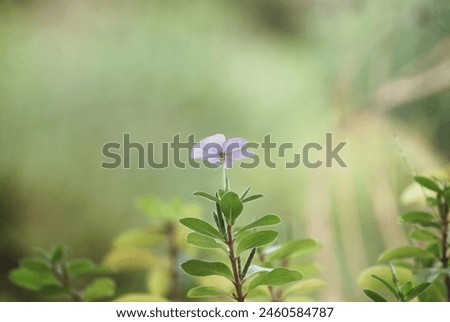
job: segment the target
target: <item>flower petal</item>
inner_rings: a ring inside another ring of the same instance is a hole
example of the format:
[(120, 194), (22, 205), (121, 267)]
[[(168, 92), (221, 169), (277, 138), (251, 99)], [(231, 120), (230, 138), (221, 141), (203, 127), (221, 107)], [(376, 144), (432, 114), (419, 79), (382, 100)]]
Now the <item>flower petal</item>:
[(219, 166), (223, 163), (221, 163), (221, 159), (218, 157), (210, 157), (206, 159), (208, 163), (213, 164), (217, 166)]
[(232, 139), (227, 139), (223, 144), (223, 149), (224, 153), (229, 154), (234, 150), (236, 149), (240, 149), (248, 142), (247, 139), (243, 138), (230, 138)]
[(232, 157), (233, 161), (236, 161), (244, 159), (248, 157), (254, 156), (255, 154), (254, 152), (246, 148), (242, 148), (244, 149), (233, 150), (231, 154), (231, 159)]
[(211, 143), (216, 144), (220, 146), (224, 146), (223, 145), (226, 140), (225, 136), (222, 134), (217, 134), (210, 136), (203, 139), (199, 142), (201, 148), (202, 148), (206, 147), (204, 146)]

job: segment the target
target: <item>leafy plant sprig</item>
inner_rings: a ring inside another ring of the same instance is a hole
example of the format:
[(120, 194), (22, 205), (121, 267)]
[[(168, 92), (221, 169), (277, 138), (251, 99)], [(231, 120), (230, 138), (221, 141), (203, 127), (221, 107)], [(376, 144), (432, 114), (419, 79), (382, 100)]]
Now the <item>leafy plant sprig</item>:
[(11, 271), (9, 275), (10, 280), (15, 284), (21, 287), (35, 292), (40, 295), (64, 299), (70, 299), (74, 301), (96, 301), (106, 299), (114, 296), (116, 287), (113, 279), (106, 277), (99, 277), (92, 279), (93, 276), (109, 274), (113, 272), (109, 269), (95, 264), (91, 261), (86, 259), (70, 260), (66, 260), (67, 248), (59, 244), (49, 252), (40, 250), (37, 257), (23, 259), (19, 263), (19, 267)]
[[(402, 284), (400, 284), (398, 276), (395, 267), (390, 263), (389, 265), (392, 278), (392, 285), (387, 281), (380, 276), (373, 274), (372, 273), (371, 277), (379, 282), (390, 292), (394, 295), (398, 302), (408, 302), (414, 299), (426, 290), (432, 283), (427, 282), (419, 284), (415, 286), (412, 282), (408, 281)], [(388, 300), (377, 292), (369, 289), (364, 289), (364, 293), (375, 302), (387, 302)]]
[(273, 268), (259, 267), (251, 264), (258, 249), (275, 241), (278, 235), (277, 231), (261, 228), (280, 224), (281, 218), (274, 214), (265, 215), (238, 229), (236, 224), (244, 209), (245, 204), (263, 197), (260, 193), (248, 196), (250, 186), (240, 195), (230, 189), (229, 182), (225, 174), (225, 167), (231, 167), (232, 161), (242, 159), (247, 156), (249, 151), (245, 151), (244, 146), (248, 142), (244, 139), (236, 138), (226, 140), (223, 135), (218, 134), (206, 138), (194, 147), (192, 154), (194, 158), (205, 159), (209, 162), (223, 167), (223, 189), (219, 189), (214, 195), (201, 191), (193, 193), (214, 203), (214, 209), (212, 215), (215, 227), (208, 222), (195, 218), (183, 218), (179, 222), (193, 231), (187, 237), (187, 242), (196, 246), (203, 248), (221, 249), (226, 255), (228, 264), (218, 261), (212, 262), (195, 259), (184, 262), (181, 266), (186, 273), (198, 277), (215, 275), (224, 277), (232, 283), (234, 290), (231, 294), (220, 288), (213, 286), (202, 286), (191, 289), (187, 295), (191, 297), (206, 297), (217, 296), (226, 294), (238, 302), (243, 302), (251, 291), (260, 286), (278, 286), (301, 280), (303, 276), (300, 272), (283, 267)]
[[(414, 241), (412, 245), (408, 245), (392, 248), (382, 253), (379, 258), (379, 262), (399, 261), (403, 266), (411, 268), (415, 275), (417, 280), (423, 281), (415, 288), (422, 291), (418, 294), (420, 300), (429, 301), (450, 301), (450, 271), (449, 267), (450, 247), (449, 235), (450, 221), (449, 207), (450, 201), (450, 186), (447, 180), (441, 180), (420, 176), (415, 176), (415, 180), (420, 186), (425, 195), (427, 204), (431, 207), (432, 212), (422, 211), (411, 211), (403, 214), (400, 218), (400, 222), (410, 228), (409, 237)], [(401, 301), (409, 299), (408, 294), (396, 292)], [(403, 261), (410, 258), (413, 259), (412, 265)], [(409, 288), (410, 284), (402, 286), (400, 290)], [(373, 278), (381, 280), (378, 276)], [(372, 291), (368, 292), (373, 295)], [(366, 292), (369, 297), (373, 298)]]

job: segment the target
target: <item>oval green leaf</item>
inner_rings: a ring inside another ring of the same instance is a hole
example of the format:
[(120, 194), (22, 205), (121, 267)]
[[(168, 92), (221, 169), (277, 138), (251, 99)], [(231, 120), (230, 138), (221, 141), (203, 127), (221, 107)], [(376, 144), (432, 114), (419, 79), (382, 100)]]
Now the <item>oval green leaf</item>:
[(256, 287), (263, 285), (272, 286), (277, 286), (286, 285), (286, 284), (301, 280), (303, 277), (301, 273), (297, 271), (291, 270), (284, 268), (276, 268), (270, 272), (262, 274), (254, 279), (250, 282), (248, 290), (250, 291)]
[(186, 238), (187, 243), (197, 246), (197, 247), (209, 249), (218, 248), (225, 250), (224, 246), (216, 241), (215, 239), (208, 237), (198, 233), (192, 232), (194, 233), (189, 233)]
[(418, 255), (424, 254), (424, 250), (418, 247), (414, 246), (403, 246), (401, 247), (395, 248), (388, 250), (381, 254), (378, 260), (378, 261), (383, 262), (389, 262), (387, 261), (402, 259), (414, 257)]
[(208, 223), (202, 220), (195, 218), (182, 218), (181, 220), (180, 218), (180, 223), (196, 232), (206, 236), (218, 239), (223, 240), (223, 237), (221, 233), (211, 225)]
[(60, 284), (56, 279), (51, 272), (43, 271), (33, 271), (23, 268), (17, 268), (19, 269), (14, 269), (10, 272), (9, 277), (10, 280), (17, 285), (24, 288), (36, 291), (45, 285), (58, 285)]
[(25, 268), (25, 269), (39, 273), (42, 272), (47, 272), (51, 273), (51, 269), (43, 260), (39, 259), (29, 258), (27, 258), (19, 261), (21, 262), (19, 262), (21, 268)]
[(414, 230), (409, 234), (411, 238), (418, 240), (429, 241), (437, 240), (439, 238), (430, 232), (425, 230)]
[(385, 298), (376, 292), (371, 290), (365, 289), (364, 288), (364, 293), (375, 302), (388, 302)]
[(243, 208), (243, 202), (242, 202), (237, 194), (231, 191), (225, 193), (222, 197), (220, 201), (220, 207), (223, 214), (226, 219), (227, 223), (232, 224), (234, 224), (235, 221), (239, 216), (242, 212)]
[(438, 184), (433, 180), (426, 177), (419, 176), (415, 176), (415, 181), (421, 185), (422, 186), (428, 189), (436, 192), (440, 192), (442, 191)]
[(250, 266), (245, 277), (248, 278), (256, 274), (268, 272), (270, 272), (274, 269), (272, 268), (264, 267), (256, 265), (250, 265)]
[(84, 297), (83, 297), (85, 301), (95, 301), (106, 298), (114, 296), (116, 287), (114, 280), (107, 278), (99, 278), (94, 280), (91, 284), (88, 285), (84, 291)]
[(256, 228), (259, 227), (276, 225), (280, 223), (281, 223), (281, 218), (278, 216), (274, 214), (268, 214), (245, 226), (241, 228), (237, 231), (237, 234), (239, 234), (250, 229)]
[(266, 257), (267, 261), (281, 260), (293, 255), (301, 256), (308, 255), (320, 249), (320, 244), (316, 241), (312, 239), (303, 239), (301, 240), (296, 240), (289, 242), (283, 244), (275, 248), (271, 249), (266, 253)]
[(276, 231), (266, 230), (268, 231), (260, 231), (249, 234), (242, 239), (239, 244), (237, 248), (236, 255), (239, 256), (243, 252), (249, 249), (260, 247), (268, 244), (272, 242), (277, 238), (278, 234)]
[(190, 260), (180, 265), (187, 274), (194, 276), (206, 276), (217, 275), (222, 276), (231, 280), (233, 280), (233, 276), (228, 266), (220, 262), (208, 262), (200, 260)]
[(406, 297), (406, 301), (410, 301), (421, 294), (423, 292), (432, 284), (427, 282), (425, 283), (423, 283), (416, 286), (409, 291)]
[(400, 222), (404, 224), (419, 224), (425, 227), (431, 227), (440, 228), (440, 224), (436, 223), (433, 215), (429, 213), (420, 211), (411, 211), (413, 212), (408, 212), (404, 214), (400, 217)]

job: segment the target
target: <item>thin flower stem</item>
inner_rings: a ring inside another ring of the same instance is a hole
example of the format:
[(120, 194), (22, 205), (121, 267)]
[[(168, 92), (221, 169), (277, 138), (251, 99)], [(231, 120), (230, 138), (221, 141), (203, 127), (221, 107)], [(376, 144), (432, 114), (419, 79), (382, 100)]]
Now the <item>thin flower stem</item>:
[(222, 167), (222, 175), (223, 189), (226, 190), (226, 185), (227, 187), (226, 180), (226, 171), (225, 164), (223, 164)]

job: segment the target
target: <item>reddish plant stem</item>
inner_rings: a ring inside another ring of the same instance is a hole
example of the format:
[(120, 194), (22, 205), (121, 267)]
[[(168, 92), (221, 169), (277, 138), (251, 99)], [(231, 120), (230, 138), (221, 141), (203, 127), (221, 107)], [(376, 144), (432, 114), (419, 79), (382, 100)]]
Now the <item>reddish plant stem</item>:
[(227, 238), (226, 242), (229, 247), (229, 257), (231, 264), (234, 279), (233, 283), (235, 287), (236, 293), (234, 296), (237, 302), (244, 302), (245, 300), (245, 296), (242, 291), (242, 286), (243, 282), (240, 277), (240, 273), (237, 266), (237, 259), (235, 255), (234, 248), (234, 239), (231, 225), (227, 225)]

